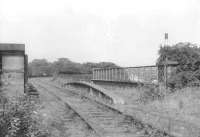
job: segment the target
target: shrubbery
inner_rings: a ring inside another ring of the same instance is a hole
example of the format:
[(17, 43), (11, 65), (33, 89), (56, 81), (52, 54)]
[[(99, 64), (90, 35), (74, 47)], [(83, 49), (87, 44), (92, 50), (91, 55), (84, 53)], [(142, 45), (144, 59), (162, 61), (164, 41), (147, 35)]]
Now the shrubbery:
[(170, 76), (170, 78), (168, 82), (168, 86), (169, 86), (172, 88), (181, 88), (198, 84), (200, 79), (200, 69), (199, 71), (200, 65), (200, 49), (196, 44), (186, 43), (179, 43), (173, 46), (165, 46), (160, 48), (159, 53), (159, 57), (157, 63), (158, 65), (164, 63), (164, 62), (166, 58), (170, 61), (174, 61), (178, 63), (178, 65), (176, 69), (174, 71), (172, 76)]
[(140, 95), (138, 99), (138, 100), (140, 103), (144, 103), (145, 104), (150, 102), (154, 100), (162, 100), (164, 97), (166, 93), (167, 92), (161, 92), (166, 89), (160, 89), (156, 86), (152, 85), (144, 85), (140, 87), (139, 88)]
[[(177, 44), (172, 46), (168, 46), (160, 47), (159, 53), (159, 57), (157, 61), (157, 65), (162, 65), (165, 63), (166, 59), (170, 62), (177, 62), (178, 64), (171, 74), (172, 75), (168, 75), (167, 86), (168, 86), (170, 90), (166, 89), (164, 85), (160, 85), (159, 89), (152, 86), (148, 87), (143, 87), (139, 98), (140, 102), (146, 103), (150, 101), (155, 100), (161, 99), (167, 94), (176, 90), (176, 89), (180, 89), (185, 87), (194, 86), (199, 86), (200, 84), (200, 46), (199, 48), (196, 44), (186, 43), (179, 43)], [(167, 91), (169, 92), (162, 92), (164, 91), (168, 90)]]
[[(23, 97), (19, 98), (13, 102), (8, 100), (5, 96), (1, 95), (0, 97), (1, 103), (1, 107), (0, 109), (4, 111), (1, 112), (0, 119), (0, 137), (49, 137), (49, 133), (45, 129), (40, 122), (39, 117), (37, 117), (34, 113), (36, 109), (35, 107), (35, 103), (30, 101), (28, 97)], [(4, 101), (7, 100), (6, 102)], [(3, 108), (4, 105), (4, 110)]]

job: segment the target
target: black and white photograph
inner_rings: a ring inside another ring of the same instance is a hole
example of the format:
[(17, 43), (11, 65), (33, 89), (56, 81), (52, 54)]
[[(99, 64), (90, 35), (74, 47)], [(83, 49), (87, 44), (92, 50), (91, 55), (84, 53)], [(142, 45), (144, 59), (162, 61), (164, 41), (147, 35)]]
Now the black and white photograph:
[(0, 0), (0, 137), (200, 137), (200, 0), (195, 0)]

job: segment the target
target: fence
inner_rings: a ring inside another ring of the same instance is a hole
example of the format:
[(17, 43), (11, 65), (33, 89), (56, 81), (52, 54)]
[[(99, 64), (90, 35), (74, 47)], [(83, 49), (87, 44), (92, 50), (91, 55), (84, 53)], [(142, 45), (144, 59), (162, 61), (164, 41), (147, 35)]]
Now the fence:
[(92, 79), (95, 80), (112, 81), (131, 82), (150, 83), (156, 83), (163, 82), (163, 83), (167, 81), (167, 79), (169, 79), (174, 71), (175, 68), (176, 70), (176, 65), (162, 65), (158, 66), (147, 66), (133, 67), (115, 68), (97, 68), (93, 69), (93, 74)]

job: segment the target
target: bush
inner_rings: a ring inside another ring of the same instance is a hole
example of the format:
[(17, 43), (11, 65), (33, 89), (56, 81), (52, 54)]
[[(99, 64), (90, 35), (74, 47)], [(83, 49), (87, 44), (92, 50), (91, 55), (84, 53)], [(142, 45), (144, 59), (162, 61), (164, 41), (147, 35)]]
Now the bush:
[(170, 86), (172, 88), (183, 88), (193, 84), (191, 83), (199, 83), (200, 77), (200, 70), (199, 72), (200, 66), (200, 49), (197, 45), (189, 43), (179, 43), (173, 46), (165, 46), (160, 48), (159, 53), (159, 57), (157, 63), (159, 65), (164, 63), (166, 58), (169, 60), (167, 61), (177, 62), (178, 64), (178, 65), (170, 77), (170, 79), (168, 79), (168, 86)]
[(30, 101), (28, 97), (22, 97), (14, 101), (16, 102), (14, 103), (11, 101), (6, 102), (8, 103), (3, 104), (5, 107), (3, 112), (0, 117), (0, 137), (49, 137), (49, 132), (42, 128), (41, 122), (40, 124), (39, 121), (40, 121), (37, 116), (36, 118), (34, 115), (35, 107), (35, 103)]
[(144, 103), (145, 104), (151, 101), (156, 100), (163, 99), (164, 95), (165, 97), (164, 92), (160, 92), (163, 90), (160, 90), (157, 86), (153, 86), (149, 85), (151, 86), (144, 86), (140, 88), (140, 94), (141, 92), (139, 99), (140, 103)]

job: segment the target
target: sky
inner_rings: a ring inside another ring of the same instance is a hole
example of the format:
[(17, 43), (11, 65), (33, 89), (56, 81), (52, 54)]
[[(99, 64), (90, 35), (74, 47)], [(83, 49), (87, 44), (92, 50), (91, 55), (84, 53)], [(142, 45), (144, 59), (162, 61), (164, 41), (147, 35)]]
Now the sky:
[(188, 42), (200, 44), (200, 0), (0, 0), (0, 42), (5, 43), (24, 43), (26, 46), (26, 50), (30, 61), (36, 58), (45, 58), (50, 61), (54, 61), (58, 58), (65, 57), (77, 62), (99, 62), (104, 61), (113, 62), (121, 66), (131, 66), (154, 65), (158, 56), (159, 45), (164, 43), (164, 34), (166, 31), (169, 35), (169, 39), (168, 43), (171, 45), (181, 42)]

